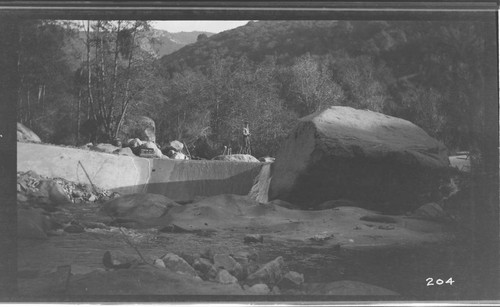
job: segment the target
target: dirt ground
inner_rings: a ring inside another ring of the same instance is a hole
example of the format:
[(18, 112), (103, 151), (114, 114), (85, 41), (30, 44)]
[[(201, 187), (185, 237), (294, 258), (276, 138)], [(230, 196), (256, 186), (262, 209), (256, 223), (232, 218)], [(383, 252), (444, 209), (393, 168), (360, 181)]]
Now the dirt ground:
[[(79, 282), (92, 274), (128, 274), (105, 271), (102, 260), (104, 252), (109, 251), (117, 260), (140, 259), (138, 252), (149, 263), (167, 253), (174, 253), (186, 259), (205, 252), (232, 254), (243, 251), (258, 255), (258, 263), (262, 265), (282, 255), (288, 268), (304, 275), (304, 285), (297, 289), (281, 291), (283, 298), (296, 295), (332, 294), (324, 286), (336, 281), (357, 281), (399, 293), (399, 299), (435, 299), (458, 300), (468, 297), (468, 283), (470, 253), (449, 224), (401, 216), (381, 216), (364, 209), (353, 207), (341, 207), (318, 211), (292, 210), (269, 204), (260, 204), (242, 196), (222, 195), (204, 199), (198, 202), (171, 209), (168, 215), (153, 221), (141, 221), (136, 229), (116, 227), (111, 218), (102, 214), (99, 210), (102, 204), (90, 202), (64, 205), (52, 215), (60, 224), (75, 221), (86, 228), (80, 233), (68, 233), (61, 230), (52, 231), (47, 240), (19, 239), (18, 244), (18, 281), (19, 295), (27, 297), (63, 297), (68, 293), (54, 291), (58, 266), (71, 265), (70, 290), (77, 294)], [(239, 287), (230, 288), (207, 281), (185, 281), (172, 283), (173, 276), (161, 276), (143, 288), (124, 285), (112, 286), (107, 277), (93, 279), (93, 283), (101, 283), (94, 294), (159, 294), (188, 294), (233, 295), (248, 294)], [(428, 286), (428, 278), (457, 281), (452, 285)], [(262, 242), (244, 243), (247, 234), (262, 234)], [(157, 288), (163, 280), (169, 280), (170, 288)], [(129, 273), (138, 276), (149, 272), (134, 272), (130, 268)], [(171, 224), (184, 231), (169, 231)]]

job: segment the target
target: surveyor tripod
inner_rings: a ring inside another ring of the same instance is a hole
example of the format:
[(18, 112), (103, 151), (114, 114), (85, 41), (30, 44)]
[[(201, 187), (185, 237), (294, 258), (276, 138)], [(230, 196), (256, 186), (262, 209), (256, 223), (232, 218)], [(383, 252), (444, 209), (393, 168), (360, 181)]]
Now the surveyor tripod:
[(248, 139), (245, 140), (245, 143), (243, 147), (240, 147), (239, 154), (246, 154), (251, 155), (251, 144), (249, 136)]

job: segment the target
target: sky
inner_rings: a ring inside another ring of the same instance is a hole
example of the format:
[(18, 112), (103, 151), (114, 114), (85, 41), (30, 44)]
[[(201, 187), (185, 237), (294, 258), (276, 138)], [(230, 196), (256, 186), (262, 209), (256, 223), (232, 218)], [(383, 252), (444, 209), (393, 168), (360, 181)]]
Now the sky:
[(212, 20), (208, 20), (196, 21), (190, 20), (188, 21), (153, 21), (152, 24), (153, 28), (167, 31), (173, 33), (179, 32), (202, 31), (217, 33), (221, 32), (241, 26), (245, 25), (249, 20), (226, 20), (220, 21)]

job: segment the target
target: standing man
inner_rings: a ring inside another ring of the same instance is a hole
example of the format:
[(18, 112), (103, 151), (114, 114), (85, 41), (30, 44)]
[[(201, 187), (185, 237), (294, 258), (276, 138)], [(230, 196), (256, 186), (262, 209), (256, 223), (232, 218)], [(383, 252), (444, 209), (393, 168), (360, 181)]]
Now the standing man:
[(249, 123), (246, 121), (245, 121), (243, 130), (244, 148), (243, 153), (246, 154), (251, 154), (250, 139)]

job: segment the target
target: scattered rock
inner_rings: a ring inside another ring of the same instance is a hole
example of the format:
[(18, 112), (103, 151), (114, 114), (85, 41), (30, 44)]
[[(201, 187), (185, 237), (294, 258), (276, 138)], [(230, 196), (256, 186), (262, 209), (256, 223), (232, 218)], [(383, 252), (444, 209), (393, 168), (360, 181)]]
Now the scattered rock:
[(131, 139), (128, 139), (126, 143), (126, 147), (127, 145), (132, 150), (135, 155), (138, 155), (138, 151), (140, 147), (143, 143), (139, 138), (135, 138)]
[(270, 294), (271, 290), (269, 288), (266, 284), (259, 283), (252, 286), (251, 287), (247, 286), (245, 290), (248, 294), (259, 295), (265, 295)]
[(185, 155), (182, 153), (178, 152), (174, 152), (172, 153), (170, 154), (172, 155), (168, 155), (168, 158), (178, 160), (189, 160), (189, 158)]
[(211, 261), (213, 261), (213, 260), (215, 253), (213, 249), (209, 247), (208, 247), (201, 253), (201, 257), (202, 257)]
[(304, 275), (297, 272), (291, 271), (290, 271), (286, 273), (278, 284), (280, 288), (288, 289), (293, 288), (300, 288), (300, 287), (304, 282)]
[(122, 269), (128, 269), (132, 267), (132, 262), (127, 262), (123, 263), (118, 261), (114, 259), (109, 251), (106, 251), (103, 256), (102, 262), (105, 268), (109, 269), (113, 269), (117, 270)]
[(238, 281), (238, 279), (230, 274), (227, 270), (223, 269), (221, 269), (217, 274), (216, 278), (214, 279), (218, 282), (224, 284), (230, 284), (237, 283)]
[[(155, 143), (151, 141), (145, 141), (147, 142), (143, 142), (139, 147), (139, 149), (152, 149), (153, 151), (153, 156), (157, 158), (161, 158), (163, 157), (163, 153), (161, 151)], [(140, 154), (141, 156), (143, 155), (141, 154)], [(149, 158), (149, 155), (148, 156)]]
[(177, 255), (172, 253), (169, 253), (162, 257), (161, 257), (166, 267), (177, 273), (194, 277), (198, 276), (195, 269), (188, 264), (185, 260)]
[(233, 270), (237, 263), (238, 264), (235, 259), (230, 256), (226, 254), (215, 254), (213, 257), (214, 264), (216, 268), (223, 268), (229, 270), (227, 271)]
[(72, 197), (77, 198), (81, 198), (85, 195), (84, 194), (82, 191), (78, 190), (73, 190), (72, 193)]
[(245, 283), (249, 285), (254, 285), (260, 283), (264, 283), (270, 285), (274, 285), (278, 283), (288, 271), (282, 256), (277, 257), (277, 258), (261, 267), (261, 268), (247, 277)]
[(153, 263), (153, 265), (159, 268), (164, 268), (165, 270), (166, 266), (162, 259), (155, 259)]
[(217, 274), (217, 270), (215, 266), (207, 259), (201, 257), (193, 261), (193, 268), (199, 272), (201, 276), (204, 280), (213, 280), (216, 278)]
[(403, 211), (414, 208), (419, 195), (434, 191), (439, 185), (439, 179), (447, 171), (449, 163), (446, 146), (428, 135), (425, 131), (408, 121), (375, 112), (339, 106), (334, 106), (300, 119), (298, 124), (280, 148), (273, 166), (273, 175), (269, 191), (269, 200), (280, 199), (295, 203), (305, 208), (316, 207), (327, 200), (336, 199), (351, 199), (357, 201), (366, 201), (369, 205), (387, 203), (387, 210)]
[(244, 243), (263, 243), (263, 236), (259, 234), (246, 234), (244, 238)]
[(18, 122), (17, 125), (17, 141), (20, 142), (26, 142), (41, 143), (41, 139), (31, 130), (22, 124)]
[(245, 269), (246, 276), (248, 276), (258, 271), (260, 268), (259, 264), (255, 261), (251, 261), (245, 266), (244, 267), (244, 271)]
[(176, 151), (177, 152), (181, 153), (184, 148), (184, 146), (182, 142), (176, 140), (169, 142), (169, 147)]
[(471, 168), (470, 163), (471, 163), (470, 154), (467, 152), (462, 152), (460, 155), (450, 156), (449, 157), (450, 162), (450, 166), (464, 172), (470, 172)]
[(237, 262), (234, 258), (226, 254), (215, 254), (213, 260), (214, 258), (214, 265), (217, 269), (222, 268), (226, 269), (229, 273), (238, 278), (241, 278), (243, 273), (243, 268), (241, 264)]
[(258, 253), (254, 251), (250, 252), (244, 251), (241, 251), (234, 253), (232, 256), (235, 260), (243, 266), (245, 266), (252, 261), (257, 261), (258, 259)]
[(231, 155), (220, 155), (213, 158), (212, 160), (226, 161), (243, 162), (255, 162), (260, 163), (260, 161), (256, 158), (250, 155), (246, 154), (235, 154)]
[(200, 258), (202, 256), (198, 253), (183, 252), (179, 253), (179, 256), (185, 260), (186, 262), (192, 266), (195, 260)]

